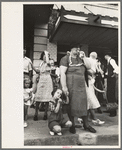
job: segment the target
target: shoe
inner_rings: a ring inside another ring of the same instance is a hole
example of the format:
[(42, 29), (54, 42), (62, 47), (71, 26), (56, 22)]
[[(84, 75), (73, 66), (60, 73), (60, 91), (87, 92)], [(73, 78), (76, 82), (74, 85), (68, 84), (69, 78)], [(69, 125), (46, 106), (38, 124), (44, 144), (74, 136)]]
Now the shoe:
[(73, 134), (77, 133), (76, 132), (76, 130), (74, 126), (70, 127), (69, 131)]
[(114, 113), (110, 113), (109, 117), (110, 116), (111, 117), (115, 117), (117, 115)]
[(78, 118), (78, 121), (80, 124), (84, 122), (83, 121), (82, 118)]
[(24, 122), (24, 127), (25, 129), (28, 125), (27, 122)]
[(53, 135), (51, 136), (55, 135), (55, 133), (51, 131), (49, 131), (50, 135)]
[(33, 119), (34, 121), (38, 121), (38, 116), (36, 114)]
[(89, 132), (96, 133), (96, 130), (89, 125), (88, 127), (84, 126), (84, 130), (91, 131)]
[(43, 120), (47, 120), (47, 115), (44, 115)]
[(56, 134), (60, 136), (63, 134), (60, 132), (58, 133)]
[(117, 114), (116, 109), (115, 111), (111, 111), (109, 116), (111, 117), (115, 117)]
[(101, 121), (98, 119), (94, 120), (92, 120), (92, 123), (95, 125), (101, 125), (105, 123), (105, 121)]

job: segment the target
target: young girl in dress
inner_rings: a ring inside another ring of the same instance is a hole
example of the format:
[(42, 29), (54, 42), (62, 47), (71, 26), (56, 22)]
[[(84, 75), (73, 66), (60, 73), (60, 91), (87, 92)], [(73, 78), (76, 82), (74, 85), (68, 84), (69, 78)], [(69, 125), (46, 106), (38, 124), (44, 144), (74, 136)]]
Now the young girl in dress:
[(58, 135), (62, 135), (61, 131), (61, 127), (70, 127), (72, 126), (72, 122), (70, 120), (69, 122), (68, 116), (65, 116), (65, 119), (62, 112), (62, 105), (64, 104), (68, 104), (69, 102), (69, 101), (68, 97), (65, 96), (61, 89), (55, 88), (52, 93), (52, 99), (49, 103), (50, 109), (51, 112), (49, 117), (48, 120), (48, 126), (50, 130), (50, 134), (52, 135), (56, 134)]
[[(99, 70), (97, 67), (97, 62), (96, 57), (97, 59), (97, 53), (95, 52), (91, 52), (90, 54), (90, 58), (86, 57), (84, 52), (82, 51), (80, 51), (80, 53), (79, 57), (82, 59), (83, 59), (85, 65), (88, 61), (89, 61), (91, 65), (90, 68), (87, 68), (88, 78), (88, 86), (86, 86), (87, 103), (88, 114), (89, 112), (91, 115), (93, 124), (97, 125), (101, 125), (105, 123), (105, 121), (102, 121), (98, 119), (97, 118), (95, 114), (95, 109), (96, 109), (100, 107), (100, 104), (95, 94), (95, 89), (96, 89), (94, 85), (96, 75), (96, 71), (100, 71)], [(82, 121), (79, 119), (78, 117), (78, 121)], [(103, 90), (102, 92), (104, 92)]]
[(31, 80), (29, 78), (25, 78), (24, 81), (24, 88), (23, 92), (24, 104), (24, 127), (27, 127), (28, 126), (27, 122), (28, 108), (28, 107), (32, 105), (34, 96), (32, 88), (29, 88), (31, 83)]

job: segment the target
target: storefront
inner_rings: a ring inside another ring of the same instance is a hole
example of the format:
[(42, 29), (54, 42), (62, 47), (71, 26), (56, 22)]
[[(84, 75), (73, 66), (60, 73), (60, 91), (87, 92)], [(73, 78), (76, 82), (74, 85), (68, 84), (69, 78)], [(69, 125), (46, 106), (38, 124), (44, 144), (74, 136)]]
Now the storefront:
[[(117, 15), (113, 16), (109, 16), (105, 15), (89, 13), (84, 13), (84, 11), (68, 10), (65, 7), (65, 5), (61, 5), (61, 8), (55, 9), (54, 10), (54, 5), (34, 5), (36, 6), (32, 6), (31, 5), (30, 14), (28, 9), (30, 6), (24, 6), (25, 10), (25, 21), (26, 23), (28, 19), (28, 15), (33, 14), (31, 20), (33, 20), (30, 28), (31, 33), (26, 31), (29, 30), (28, 25), (30, 26), (30, 24), (26, 25), (25, 26), (25, 45), (30, 45), (30, 58), (33, 60), (34, 66), (38, 66), (40, 55), (40, 53), (44, 50), (46, 50), (50, 52), (52, 58), (59, 64), (60, 59), (64, 56), (69, 49), (70, 45), (74, 43), (75, 44), (80, 44), (83, 51), (85, 51), (86, 55), (88, 55), (91, 51), (95, 51), (97, 52), (99, 57), (103, 58), (104, 54), (108, 52), (112, 53), (117, 62), (118, 58), (118, 19)], [(117, 9), (111, 9), (113, 10), (118, 11)], [(82, 6), (86, 7), (86, 4)], [(31, 11), (34, 10), (33, 12)], [(30, 33), (31, 35), (28, 34)]]
[(118, 18), (114, 17), (105, 16), (90, 14), (86, 14), (83, 12), (69, 11), (65, 10), (63, 6), (62, 5), (61, 11), (54, 28), (53, 29), (52, 33), (49, 38), (50, 42), (57, 42), (57, 46), (58, 50), (57, 51), (59, 55), (59, 60), (60, 58), (60, 54), (61, 56), (66, 53), (66, 50), (69, 50), (68, 47), (69, 46), (74, 43), (75, 44), (80, 44), (83, 51), (85, 51), (86, 55), (87, 55), (92, 51), (96, 51), (98, 54), (98, 56), (103, 58), (103, 57), (107, 51), (108, 52), (112, 53), (115, 56), (117, 57), (118, 53)]

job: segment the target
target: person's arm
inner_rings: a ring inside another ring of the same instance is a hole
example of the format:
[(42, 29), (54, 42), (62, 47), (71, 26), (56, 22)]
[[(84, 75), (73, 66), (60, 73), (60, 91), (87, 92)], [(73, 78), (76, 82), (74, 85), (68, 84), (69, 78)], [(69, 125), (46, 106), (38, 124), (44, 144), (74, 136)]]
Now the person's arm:
[(67, 67), (65, 66), (60, 66), (60, 71), (61, 75), (60, 80), (62, 88), (62, 89), (67, 96), (69, 94), (66, 82), (66, 75)]
[(88, 57), (84, 57), (83, 60), (85, 65), (87, 69), (90, 69), (91, 67), (91, 63)]
[(66, 100), (65, 104), (69, 104), (69, 98), (70, 97), (66, 96)]
[(100, 73), (103, 78), (104, 76), (104, 72), (101, 67), (101, 63), (98, 63), (97, 68), (98, 73)]
[(32, 63), (31, 61), (30, 63), (31, 67), (38, 75), (40, 72), (40, 70), (35, 68)]
[(113, 72), (117, 74), (119, 73), (119, 69), (114, 59), (112, 59), (111, 58), (110, 63), (114, 70)]
[(32, 97), (32, 96), (31, 94), (28, 98), (24, 98), (24, 102), (25, 102), (29, 101)]
[(46, 63), (50, 66), (49, 56), (49, 52), (45, 51), (46, 61)]
[(59, 99), (56, 107), (54, 111), (56, 113), (60, 112), (59, 111), (62, 100), (60, 99)]

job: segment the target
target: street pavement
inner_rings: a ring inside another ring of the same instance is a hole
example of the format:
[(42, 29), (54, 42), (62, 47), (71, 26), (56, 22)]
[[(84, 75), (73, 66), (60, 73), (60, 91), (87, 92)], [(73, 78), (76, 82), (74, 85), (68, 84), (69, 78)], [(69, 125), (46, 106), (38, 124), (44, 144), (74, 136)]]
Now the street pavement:
[[(103, 112), (102, 114), (96, 113), (97, 118), (98, 118), (103, 121), (105, 121), (105, 124), (98, 126), (94, 125), (91, 121), (89, 121), (90, 125), (96, 129), (97, 133), (92, 133), (84, 130), (82, 126), (77, 120), (77, 118), (75, 118), (76, 127), (76, 134), (72, 134), (70, 133), (68, 128), (63, 128), (62, 130), (62, 134), (64, 135), (60, 136), (56, 135), (52, 136), (49, 134), (48, 121), (43, 120), (43, 116), (44, 112), (40, 112), (39, 110), (39, 119), (38, 121), (34, 121), (33, 118), (35, 110), (33, 108), (29, 108), (28, 115), (28, 127), (26, 128), (24, 128), (24, 145), (27, 146), (42, 146), (57, 145), (57, 146), (61, 145), (65, 147), (63, 148), (68, 148), (64, 146), (68, 146), (69, 145), (71, 146), (76, 145), (74, 146), (92, 145), (111, 146), (118, 146), (119, 144), (119, 132), (118, 119), (118, 115), (114, 117), (109, 117), (109, 113), (105, 113)], [(101, 110), (105, 110), (104, 106)]]

